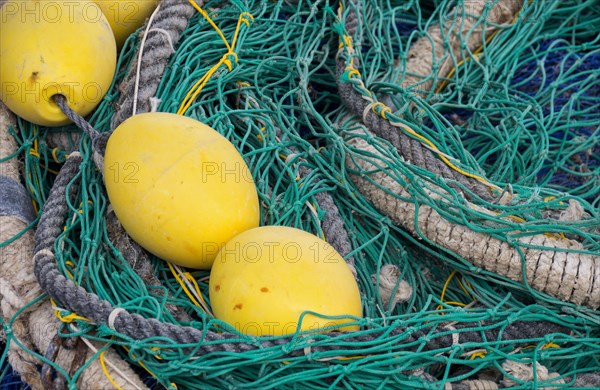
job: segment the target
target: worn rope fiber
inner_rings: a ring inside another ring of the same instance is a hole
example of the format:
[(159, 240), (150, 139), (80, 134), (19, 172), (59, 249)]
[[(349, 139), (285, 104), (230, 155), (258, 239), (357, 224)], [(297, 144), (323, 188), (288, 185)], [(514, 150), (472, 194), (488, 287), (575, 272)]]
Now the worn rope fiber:
[[(467, 227), (447, 222), (439, 213), (427, 206), (420, 206), (403, 199), (412, 198), (409, 192), (383, 171), (369, 176), (371, 181), (365, 180), (360, 174), (355, 179), (359, 188), (382, 211), (414, 234), (422, 234), (433, 242), (447, 248), (469, 260), (475, 265), (518, 281), (522, 280), (525, 272), (527, 281), (532, 287), (562, 299), (597, 309), (600, 305), (600, 256), (569, 251), (585, 249), (573, 240), (562, 240), (542, 235), (534, 235), (517, 239), (527, 245), (535, 245), (536, 248), (515, 249), (510, 244), (471, 230)], [(405, 161), (438, 174), (447, 179), (460, 174), (451, 170), (424, 148), (423, 144), (411, 138), (392, 126), (389, 120), (375, 112), (370, 111), (362, 116), (364, 124), (371, 130), (394, 145)], [(368, 103), (354, 86), (353, 80), (344, 80), (343, 76), (347, 68), (348, 56), (339, 55), (337, 70), (341, 98), (353, 113), (360, 117)], [(346, 32), (352, 37), (356, 32), (358, 16), (351, 7), (346, 17)], [(360, 162), (349, 160), (348, 165), (363, 172), (374, 172), (378, 168), (374, 165), (364, 160)], [(350, 142), (359, 149), (377, 155), (378, 151), (365, 140), (356, 139)], [(464, 178), (463, 182), (475, 192), (483, 184)], [(431, 191), (428, 195), (433, 199), (440, 197)], [(521, 265), (521, 258), (525, 258), (525, 270)], [(358, 66), (357, 60), (352, 60), (354, 66)], [(418, 226), (413, 225), (415, 220), (419, 222)], [(549, 248), (540, 251), (538, 247)]]

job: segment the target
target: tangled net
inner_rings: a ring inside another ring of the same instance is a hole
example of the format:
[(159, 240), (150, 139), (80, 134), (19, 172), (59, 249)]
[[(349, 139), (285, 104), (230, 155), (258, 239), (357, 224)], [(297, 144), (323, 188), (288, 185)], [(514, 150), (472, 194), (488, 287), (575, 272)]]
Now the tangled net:
[[(300, 333), (285, 337), (249, 337), (211, 316), (208, 295), (209, 272), (171, 268), (166, 262), (143, 253), (122, 237), (110, 209), (91, 139), (72, 126), (59, 129), (40, 128), (20, 120), (13, 133), (25, 164), (24, 181), (38, 212), (44, 207), (60, 167), (75, 161), (63, 201), (68, 209), (63, 230), (51, 247), (60, 273), (114, 307), (165, 323), (193, 327), (202, 336), (186, 344), (161, 336), (143, 337), (116, 331), (115, 326), (69, 311), (69, 302), (57, 302), (62, 337), (80, 336), (111, 348), (167, 388), (404, 388), (574, 387), (597, 383), (600, 377), (600, 317), (597, 310), (600, 242), (600, 34), (600, 8), (596, 1), (526, 2), (497, 1), (475, 12), (477, 2), (351, 1), (255, 1), (210, 1), (201, 6), (206, 15), (196, 11), (178, 40), (152, 101), (151, 110), (180, 113), (206, 123), (228, 138), (244, 156), (255, 180), (261, 204), (261, 225), (292, 225), (328, 239), (326, 221), (333, 215), (342, 220), (347, 240), (343, 255), (353, 263), (361, 292), (364, 318), (356, 321), (361, 330), (353, 333)], [(551, 294), (539, 277), (553, 278), (551, 266), (533, 280), (525, 254), (545, 249), (589, 259), (591, 280), (581, 299), (573, 291)], [(125, 43), (112, 89), (89, 120), (96, 130), (106, 134), (132, 112), (123, 113), (126, 85), (121, 83), (137, 65), (143, 30)], [(449, 229), (439, 240), (429, 235), (419, 212), (504, 243), (477, 263), (458, 249), (468, 233), (456, 238)], [(408, 160), (377, 124), (397, 122), (395, 131), (416, 130), (411, 139), (428, 146), (439, 173)], [(450, 33), (442, 29), (441, 43), (460, 48), (433, 58), (430, 50), (416, 59), (409, 50), (418, 42), (435, 42), (435, 26), (453, 26)], [(397, 199), (413, 208), (405, 225), (386, 212)], [(516, 269), (497, 260), (504, 247), (520, 255)], [(501, 24), (490, 22), (500, 4), (517, 11)], [(7, 344), (20, 342), (8, 329), (28, 307), (4, 324)], [(358, 95), (372, 97), (366, 109), (356, 112)], [(471, 20), (474, 29), (463, 33), (457, 20)], [(480, 47), (471, 48), (475, 28), (482, 32)], [(394, 194), (387, 176), (405, 190)], [(420, 73), (410, 63), (430, 64)], [(378, 204), (373, 194), (390, 195)], [(44, 356), (38, 358), (65, 374)], [(532, 237), (547, 237), (542, 241), (526, 241)], [(77, 374), (66, 381), (76, 385)]]

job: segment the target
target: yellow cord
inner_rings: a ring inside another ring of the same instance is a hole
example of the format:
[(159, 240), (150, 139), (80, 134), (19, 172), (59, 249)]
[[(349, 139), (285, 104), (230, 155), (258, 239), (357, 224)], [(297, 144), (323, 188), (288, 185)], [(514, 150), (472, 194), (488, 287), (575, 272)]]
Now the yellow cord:
[[(446, 304), (456, 306), (465, 307), (468, 305), (461, 302), (451, 301), (444, 301), (445, 294), (450, 283), (453, 278), (457, 275), (458, 271), (453, 271), (449, 276), (445, 282), (441, 292), (440, 301)], [(475, 299), (468, 291), (457, 276), (457, 281), (462, 289), (465, 293), (467, 295)], [(443, 305), (441, 304), (436, 307), (436, 310), (443, 310)], [(467, 280), (466, 284), (471, 288), (473, 288)]]
[(54, 309), (54, 313), (57, 318), (61, 321), (66, 323), (70, 323), (76, 320), (82, 320), (80, 321), (90, 322), (90, 320), (84, 317), (78, 315), (74, 313), (64, 316), (61, 314), (61, 310), (58, 307), (53, 299), (51, 297), (50, 301)]
[(348, 73), (348, 76), (349, 78), (354, 75), (361, 77), (361, 75), (359, 71), (351, 66), (346, 66), (345, 71), (349, 72)]
[(190, 300), (195, 306), (200, 307), (203, 311), (212, 316), (212, 313), (209, 311), (208, 306), (202, 295), (199, 287), (196, 281), (192, 275), (187, 272), (183, 272), (184, 277), (192, 284), (201, 302), (192, 294), (180, 276), (171, 263), (167, 262), (168, 265), (172, 273), (183, 290)]
[(167, 262), (168, 265), (172, 273), (183, 290), (188, 297), (192, 302), (195, 306), (201, 307), (200, 303), (199, 303), (193, 295), (188, 289), (187, 287), (173, 267), (171, 263)]
[(185, 272), (183, 273), (187, 280), (191, 282), (196, 292), (198, 297), (204, 305), (199, 305), (206, 311), (207, 304), (201, 292), (198, 284), (194, 277), (189, 272)]
[(223, 41), (227, 49), (227, 53), (224, 54), (218, 63), (211, 67), (205, 75), (200, 78), (192, 88), (188, 91), (177, 112), (178, 115), (184, 115), (208, 82), (215, 73), (222, 65), (226, 65), (230, 72), (232, 69), (233, 65), (229, 57), (232, 55), (237, 63), (238, 57), (234, 50), (237, 42), (242, 23), (249, 27), (250, 25), (250, 21), (254, 20), (253, 16), (247, 12), (243, 12), (239, 16), (233, 39), (231, 44), (228, 43), (223, 33), (206, 12), (201, 7), (196, 4), (194, 0), (189, 0), (189, 2), (208, 22), (216, 31)]
[[(431, 150), (436, 153), (443, 162), (452, 169), (458, 172), (467, 177), (472, 178), (495, 190), (501, 190), (501, 188), (491, 183), (484, 178), (480, 176), (467, 172), (460, 168), (456, 166), (451, 162), (448, 159), (432, 142), (409, 127), (402, 123), (398, 122), (394, 122), (393, 124), (399, 126), (408, 133), (414, 136), (420, 140), (424, 143), (428, 145)], [(385, 116), (381, 115), (383, 116), (385, 120)]]
[(193, 0), (188, 0), (191, 5), (201, 14), (216, 31), (219, 35), (223, 41), (227, 49), (231, 51), (231, 48), (224, 35), (222, 32), (214, 22), (204, 10)]
[(547, 343), (542, 346), (541, 349), (556, 348), (560, 348), (560, 346), (554, 343), (550, 342), (551, 343)]
[[(391, 108), (385, 105), (385, 104), (381, 102), (377, 102), (372, 105), (371, 109), (374, 113), (378, 113), (382, 118), (387, 120), (386, 112), (392, 112)], [(377, 111), (376, 107), (381, 107), (381, 111), (379, 112)]]
[(471, 355), (469, 359), (472, 360), (473, 360), (478, 357), (481, 358), (485, 358), (486, 354), (486, 352), (480, 351)]
[(100, 363), (103, 371), (105, 375), (111, 384), (118, 390), (122, 390), (122, 389), (113, 379), (110, 375), (106, 367), (104, 359), (104, 355), (105, 351), (102, 351), (99, 356)]

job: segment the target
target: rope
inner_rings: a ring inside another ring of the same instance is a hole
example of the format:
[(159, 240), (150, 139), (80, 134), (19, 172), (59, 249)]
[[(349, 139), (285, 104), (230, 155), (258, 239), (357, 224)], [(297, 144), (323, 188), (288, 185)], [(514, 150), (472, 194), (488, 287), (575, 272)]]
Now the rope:
[[(361, 80), (359, 72), (353, 75), (347, 71), (355, 69), (358, 64), (356, 58), (347, 50), (352, 47), (342, 43), (338, 55), (337, 70), (338, 88), (341, 99), (354, 114), (362, 118), (366, 126), (379, 136), (389, 141), (399, 152), (404, 159), (412, 164), (426, 169), (444, 178), (457, 181), (478, 196), (487, 201), (495, 200), (494, 195), (489, 189), (498, 190), (498, 188), (479, 176), (465, 171), (456, 167), (441, 154), (437, 154), (441, 159), (437, 159), (431, 149), (425, 146), (437, 148), (428, 140), (397, 120), (393, 121), (392, 117), (388, 117), (385, 113), (391, 110), (382, 103), (374, 101), (372, 93), (367, 90)], [(345, 20), (345, 28), (347, 36), (352, 37), (356, 31), (358, 24), (358, 19), (354, 8), (350, 8)], [(418, 138), (413, 138), (396, 128), (392, 123), (397, 123), (401, 129), (407, 129)], [(373, 111), (378, 104), (381, 111)], [(340, 56), (345, 51), (348, 57)]]
[[(155, 14), (151, 30), (147, 32), (145, 45), (138, 48), (138, 52), (143, 51), (139, 64), (140, 74), (137, 78), (137, 67), (132, 67), (121, 83), (120, 89), (121, 93), (117, 102), (117, 109), (112, 118), (111, 127), (114, 129), (133, 114), (133, 99), (136, 95), (136, 113), (150, 112), (150, 98), (154, 97), (163, 73), (172, 54), (171, 48), (177, 44), (181, 34), (186, 27), (190, 18), (195, 12), (193, 7), (190, 3), (180, 0), (163, 0), (160, 4), (160, 10)], [(170, 35), (170, 39), (165, 37), (165, 31)], [(136, 94), (136, 84), (141, 86)]]

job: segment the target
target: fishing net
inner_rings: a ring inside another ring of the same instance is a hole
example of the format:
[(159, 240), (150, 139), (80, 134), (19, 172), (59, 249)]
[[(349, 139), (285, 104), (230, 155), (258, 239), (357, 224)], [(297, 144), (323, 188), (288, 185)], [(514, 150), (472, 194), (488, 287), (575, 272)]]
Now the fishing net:
[[(59, 170), (71, 161), (76, 163), (65, 185), (66, 219), (52, 248), (59, 273), (116, 308), (164, 323), (192, 327), (202, 336), (186, 344), (160, 334), (127, 334), (111, 323), (93, 320), (69, 309), (69, 302), (54, 302), (62, 337), (79, 336), (103, 346), (93, 359), (110, 347), (153, 382), (146, 384), (174, 388), (423, 388), (572, 387), (598, 384), (600, 368), (599, 264), (600, 240), (600, 34), (600, 4), (596, 1), (525, 2), (413, 1), (256, 1), (200, 2), (176, 44), (165, 39), (165, 50), (173, 51), (151, 102), (151, 110), (183, 114), (207, 124), (229, 139), (245, 158), (255, 181), (261, 205), (261, 225), (295, 226), (333, 242), (355, 269), (364, 309), (357, 333), (299, 333), (282, 337), (251, 337), (212, 317), (208, 295), (209, 271), (179, 269), (138, 249), (118, 234), (92, 140), (73, 125), (58, 129), (38, 127), (19, 119), (13, 131), (25, 169), (23, 181), (39, 214), (46, 204)], [(107, 133), (133, 112), (122, 113), (127, 90), (123, 81), (137, 67), (145, 29), (124, 44), (112, 88), (88, 121), (101, 133)], [(9, 329), (26, 307), (4, 324), (6, 343), (25, 348)], [(343, 222), (343, 240), (328, 234), (332, 219)], [(36, 351), (29, 351), (65, 377), (68, 373)], [(74, 386), (89, 360), (66, 382)], [(142, 258), (151, 266), (143, 270), (134, 260)], [(133, 94), (142, 94), (146, 85), (138, 85)], [(78, 149), (81, 161), (71, 158)]]

